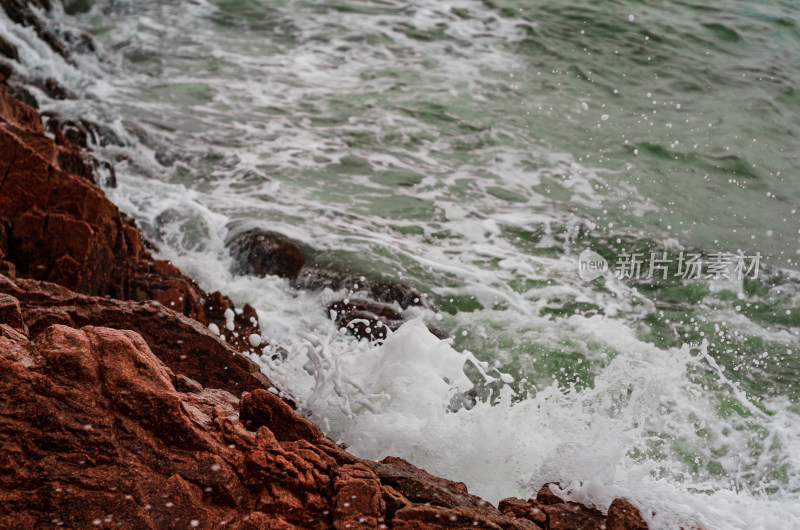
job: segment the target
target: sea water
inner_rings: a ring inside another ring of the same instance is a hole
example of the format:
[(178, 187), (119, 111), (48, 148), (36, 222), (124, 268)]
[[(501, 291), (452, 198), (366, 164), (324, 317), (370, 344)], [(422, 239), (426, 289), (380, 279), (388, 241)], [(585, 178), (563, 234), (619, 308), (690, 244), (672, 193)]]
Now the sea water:
[[(529, 497), (546, 481), (562, 482), (572, 499), (605, 509), (614, 497), (624, 497), (640, 507), (653, 528), (800, 529), (800, 308), (798, 139), (800, 135), (800, 5), (787, 1), (576, 2), (503, 0), (280, 0), (70, 1), (49, 16), (54, 27), (89, 30), (99, 49), (68, 64), (34, 36), (0, 14), (0, 30), (20, 50), (22, 74), (56, 78), (77, 97), (57, 102), (36, 91), (44, 109), (102, 124), (119, 140), (94, 150), (115, 164), (119, 186), (105, 190), (114, 202), (137, 220), (163, 259), (169, 259), (208, 290), (219, 290), (257, 308), (266, 345), (251, 354), (279, 390), (334, 439), (362, 458), (402, 457), (431, 472), (460, 482), (493, 503), (507, 496)], [(284, 279), (233, 275), (224, 239), (244, 225), (276, 231), (300, 243), (311, 265), (360, 277), (404, 283), (422, 294), (424, 305), (409, 311), (409, 321), (382, 344), (360, 343), (334, 326), (325, 307), (351, 292), (296, 292)], [(758, 265), (758, 274), (680, 278), (678, 258), (740, 252)], [(645, 273), (652, 255), (670, 261), (667, 280), (619, 274), (625, 257), (640, 252)], [(608, 261), (599, 277), (587, 280), (578, 267), (585, 249)], [(427, 328), (434, 327), (450, 338), (440, 341)]]

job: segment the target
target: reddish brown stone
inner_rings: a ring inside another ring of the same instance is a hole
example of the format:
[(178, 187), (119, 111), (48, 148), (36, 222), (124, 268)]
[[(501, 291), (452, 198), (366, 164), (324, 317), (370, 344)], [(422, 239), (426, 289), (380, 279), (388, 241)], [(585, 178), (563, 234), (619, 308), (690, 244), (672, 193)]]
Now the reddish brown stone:
[(17, 299), (12, 296), (6, 294), (0, 293), (0, 323), (5, 324), (17, 330), (24, 330), (25, 327), (19, 303)]
[(60, 128), (56, 129), (57, 144), (46, 135), (37, 110), (13, 98), (4, 87), (0, 86), (0, 224), (9, 229), (2, 259), (14, 263), (19, 276), (56, 281), (86, 294), (159, 301), (201, 321), (205, 321), (201, 302), (205, 295), (196, 284), (170, 264), (154, 260), (145, 249), (138, 231), (87, 177), (88, 167), (97, 165), (81, 146), (73, 144)]
[(12, 262), (5, 260), (0, 260), (0, 275), (2, 275), (12, 279), (16, 279), (16, 266)]
[(8, 233), (6, 229), (4, 224), (0, 221), (0, 259), (4, 259), (7, 254), (8, 250)]
[(556, 483), (545, 483), (540, 489), (537, 494), (536, 499), (539, 503), (547, 505), (559, 504), (565, 502), (565, 501), (555, 494), (550, 487), (551, 484), (557, 487), (560, 486)]
[(183, 374), (207, 386), (225, 389), (238, 397), (243, 391), (271, 386), (256, 365), (226, 344), (221, 342), (204, 326), (156, 303), (124, 302), (110, 299), (82, 296), (53, 284), (27, 280), (19, 280), (15, 283), (0, 276), (0, 292), (13, 296), (22, 302), (22, 309), (25, 320), (29, 325), (31, 336), (36, 336), (50, 325), (59, 324), (80, 327), (89, 325), (134, 330), (143, 336), (149, 347), (173, 372)]
[(550, 530), (604, 530), (605, 526), (605, 518), (602, 513), (595, 509), (578, 504), (569, 502), (565, 503), (546, 505), (541, 505), (547, 516), (547, 528)]
[(341, 466), (337, 470), (333, 485), (334, 489), (333, 506), (335, 517), (334, 527), (338, 529), (353, 528), (375, 528), (384, 522), (386, 506), (382, 496), (381, 483), (369, 467), (359, 463)]
[(647, 530), (648, 526), (642, 517), (639, 509), (632, 505), (627, 500), (618, 498), (613, 501), (610, 506), (607, 513), (607, 530)]
[(297, 416), (289, 405), (275, 394), (263, 389), (255, 389), (251, 392), (246, 392), (241, 395), (240, 408), (240, 419), (249, 429), (254, 431), (263, 426), (268, 426), (279, 441), (310, 440), (315, 440), (322, 437), (322, 433), (317, 426)]
[(516, 498), (508, 498), (500, 501), (498, 507), (500, 511), (507, 515), (510, 515), (516, 518), (523, 518), (532, 521), (538, 525), (544, 527), (547, 520), (546, 514), (541, 504), (532, 499), (527, 501)]
[[(124, 527), (161, 528), (198, 522), (214, 528), (225, 522), (231, 527), (374, 528), (382, 524), (396, 528), (496, 528), (536, 530), (540, 521), (517, 500), (503, 501), (504, 513), (468, 492), (464, 484), (435, 477), (401, 459), (389, 457), (380, 462), (360, 461), (323, 437), (318, 428), (296, 415), (287, 404), (265, 389), (270, 385), (255, 366), (196, 322), (158, 304), (120, 301), (79, 295), (54, 284), (0, 277), (0, 298), (6, 320), (27, 326), (28, 335), (0, 322), (0, 462), (0, 527), (37, 526), (36, 521), (58, 521), (69, 527), (86, 527), (109, 516)], [(570, 502), (544, 506), (528, 500), (528, 505), (546, 511), (549, 528), (588, 529), (605, 520), (599, 512)]]

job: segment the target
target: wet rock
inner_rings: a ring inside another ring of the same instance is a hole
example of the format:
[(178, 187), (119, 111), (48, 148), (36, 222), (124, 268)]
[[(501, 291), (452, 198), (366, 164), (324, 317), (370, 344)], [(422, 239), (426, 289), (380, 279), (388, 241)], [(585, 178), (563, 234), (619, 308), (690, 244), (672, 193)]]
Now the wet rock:
[(104, 298), (83, 296), (53, 284), (22, 279), (15, 281), (0, 277), (0, 292), (13, 297), (20, 301), (24, 318), (30, 328), (30, 337), (35, 337), (51, 325), (57, 324), (75, 327), (92, 326), (103, 326), (118, 329), (134, 330), (141, 335), (153, 353), (175, 373), (181, 373), (204, 385), (223, 389), (237, 396), (244, 391), (270, 386), (269, 382), (254, 363), (238, 353), (229, 345), (222, 342), (203, 325), (155, 303), (126, 302)]
[(195, 282), (186, 277), (175, 267), (171, 263), (161, 260), (150, 260), (144, 259), (137, 262), (130, 281), (130, 298), (137, 301), (154, 300), (171, 309), (204, 323), (207, 323), (202, 307), (203, 294)]
[(261, 336), (261, 332), (257, 314), (254, 308), (248, 304), (244, 304), (241, 311), (237, 311), (232, 300), (217, 291), (206, 296), (203, 305), (205, 316), (204, 322), (215, 329), (215, 333), (240, 352), (257, 353), (268, 344)]
[(413, 306), (423, 305), (424, 297), (409, 287), (402, 284), (372, 279), (330, 271), (311, 268), (304, 268), (291, 284), (296, 288), (313, 291), (321, 291), (325, 289), (330, 289), (334, 291), (346, 290), (350, 294), (357, 297), (365, 298), (386, 304), (396, 303), (403, 309)]
[[(428, 527), (447, 528), (494, 528), (539, 529), (536, 525), (528, 520), (515, 518), (504, 514), (490, 504), (476, 496), (469, 494), (465, 484), (435, 477), (397, 457), (388, 457), (379, 462), (366, 462), (379, 478), (382, 485), (391, 488), (383, 498), (393, 499), (396, 510), (391, 518), (387, 518), (388, 523), (394, 528), (424, 528)], [(403, 497), (408, 504), (402, 502)]]
[(545, 483), (540, 489), (537, 494), (536, 499), (539, 503), (547, 505), (552, 505), (566, 502), (564, 500), (554, 493), (550, 486), (553, 485), (557, 487), (560, 485), (557, 483)]
[(34, 109), (38, 109), (39, 105), (37, 100), (24, 85), (17, 83), (15, 83), (13, 79), (9, 81), (7, 91), (8, 95)]
[(648, 526), (642, 517), (639, 509), (634, 506), (624, 499), (615, 499), (611, 504), (607, 513), (607, 521), (606, 526), (607, 530), (647, 530)]
[(53, 78), (46, 78), (44, 79), (33, 79), (28, 81), (28, 85), (36, 87), (43, 91), (46, 95), (52, 99), (61, 100), (70, 99), (74, 99), (74, 95), (72, 94), (55, 79)]
[(16, 46), (9, 42), (0, 35), (0, 55), (17, 62), (19, 61), (19, 57), (18, 52)]
[(322, 433), (317, 426), (297, 416), (292, 408), (283, 400), (271, 392), (261, 389), (256, 389), (251, 392), (246, 392), (241, 396), (240, 407), (240, 420), (251, 430), (255, 431), (264, 426), (268, 427), (279, 441), (314, 440), (323, 437)]
[(117, 188), (117, 183), (116, 172), (113, 165), (106, 161), (100, 161), (95, 173), (95, 179), (96, 183), (105, 188)]
[(0, 260), (0, 275), (2, 275), (12, 279), (16, 279), (16, 266), (12, 262), (5, 260)]
[(124, 142), (119, 138), (117, 134), (107, 127), (84, 119), (74, 119), (65, 117), (52, 112), (47, 112), (42, 114), (48, 131), (56, 135), (62, 135), (64, 139), (61, 143), (86, 148), (96, 145), (104, 146), (111, 145), (123, 146)]
[(28, 333), (25, 328), (19, 303), (19, 301), (11, 295), (0, 293), (0, 324), (5, 324), (24, 333)]
[(4, 61), (0, 61), (0, 83), (4, 83), (12, 76), (13, 72), (13, 68), (9, 64)]
[(402, 324), (404, 317), (390, 306), (367, 300), (348, 299), (332, 303), (327, 309), (338, 326), (360, 339), (365, 338), (371, 341), (386, 339), (387, 329), (395, 330)]
[(91, 9), (93, 2), (92, 0), (66, 0), (64, 3), (64, 7), (66, 12), (71, 15), (85, 13)]
[(388, 485), (414, 503), (427, 503), (447, 507), (452, 507), (472, 504), (477, 508), (486, 508), (486, 503), (477, 497), (470, 495), (464, 483), (451, 481), (433, 476), (400, 458), (394, 457), (388, 457), (379, 462), (371, 463), (370, 466), (380, 479), (382, 483)]
[(555, 482), (542, 485), (534, 502), (536, 507), (545, 513), (547, 519), (546, 528), (554, 530), (600, 530), (606, 527), (606, 518), (599, 510), (576, 503), (565, 501), (555, 494), (550, 485), (558, 486)]
[[(134, 223), (124, 217), (88, 177), (94, 162), (82, 147), (71, 142), (76, 138), (81, 139), (82, 131), (95, 134), (80, 121), (70, 122), (51, 115), (47, 121), (56, 139), (47, 136), (41, 118), (35, 109), (13, 97), (6, 87), (0, 86), (0, 219), (8, 234), (3, 260), (13, 264), (18, 276), (52, 281), (89, 295), (109, 295), (119, 299), (154, 300), (206, 324), (202, 303), (206, 295), (196, 284), (171, 265), (153, 259)], [(12, 268), (4, 267), (3, 271), (11, 273)]]
[[(422, 305), (423, 297), (409, 287), (400, 284), (315, 269), (303, 269), (292, 283), (295, 288), (316, 291), (327, 289), (335, 291), (346, 290), (347, 297), (332, 303), (327, 308), (330, 316), (337, 324), (359, 339), (365, 338), (369, 340), (384, 340), (387, 334), (387, 329), (396, 330), (403, 322), (405, 317), (400, 311), (412, 306)], [(431, 329), (438, 336), (442, 335), (435, 330)]]
[(500, 501), (498, 506), (499, 510), (505, 514), (518, 518), (523, 518), (531, 521), (544, 528), (546, 526), (547, 518), (546, 512), (536, 500), (530, 499), (526, 501), (518, 498), (508, 498)]
[(64, 40), (57, 33), (54, 27), (39, 16), (33, 8), (39, 11), (50, 11), (52, 4), (47, 0), (3, 0), (0, 4), (10, 19), (16, 23), (25, 26), (32, 27), (40, 39), (48, 45), (53, 51), (62, 56), (65, 60), (70, 61), (70, 55)]
[(6, 259), (15, 263), (19, 275), (43, 279), (56, 279), (63, 284), (90, 294), (112, 294), (123, 298), (129, 289), (130, 265), (127, 259), (127, 249), (122, 237), (122, 221), (117, 208), (109, 202), (102, 192), (85, 179), (63, 171), (57, 164), (58, 147), (46, 134), (36, 110), (12, 97), (0, 86), (0, 173), (3, 177), (0, 186), (0, 219), (9, 229), (9, 241)]
[(79, 151), (71, 149), (59, 148), (58, 150), (56, 163), (59, 168), (69, 173), (80, 176), (95, 184), (99, 183), (96, 178), (98, 163), (88, 152), (83, 150)]
[(342, 465), (337, 469), (333, 484), (334, 491), (332, 508), (336, 518), (335, 528), (339, 529), (356, 528), (377, 528), (385, 522), (386, 504), (383, 498), (381, 483), (369, 467), (360, 463)]
[[(243, 528), (264, 485), (251, 494), (243, 483), (291, 484), (293, 479), (268, 478), (281, 475), (281, 463), (259, 468), (245, 466), (246, 450), (264, 448), (264, 444), (242, 436), (236, 429), (235, 411), (211, 393), (187, 398), (173, 388), (169, 371), (149, 350), (143, 339), (133, 332), (91, 327), (80, 329), (57, 325), (46, 328), (32, 343), (20, 338), (0, 337), (0, 369), (3, 373), (0, 392), (16, 406), (4, 409), (0, 419), (3, 477), (0, 483), (0, 526), (5, 528), (36, 527), (40, 521), (76, 528), (115, 524), (130, 528), (217, 526), (230, 522)], [(304, 465), (299, 455), (286, 459), (286, 466)], [(285, 518), (299, 524), (306, 522), (296, 515)], [(275, 508), (266, 504), (262, 509), (270, 515)], [(218, 428), (210, 421), (213, 416), (220, 422)]]
[(229, 250), (235, 261), (234, 272), (238, 274), (249, 274), (263, 277), (267, 275), (273, 275), (285, 278), (296, 278), (304, 264), (304, 256), (299, 246), (279, 234), (254, 229), (243, 232), (232, 237), (227, 244)]
[(550, 530), (602, 530), (605, 526), (605, 519), (602, 513), (595, 509), (574, 503), (561, 503), (563, 504), (543, 505), (543, 510), (547, 515), (547, 528)]
[(231, 299), (223, 295), (220, 291), (216, 291), (209, 294), (204, 301), (203, 307), (207, 318), (213, 322), (223, 322), (225, 319), (225, 315), (226, 311), (234, 309), (234, 305)]

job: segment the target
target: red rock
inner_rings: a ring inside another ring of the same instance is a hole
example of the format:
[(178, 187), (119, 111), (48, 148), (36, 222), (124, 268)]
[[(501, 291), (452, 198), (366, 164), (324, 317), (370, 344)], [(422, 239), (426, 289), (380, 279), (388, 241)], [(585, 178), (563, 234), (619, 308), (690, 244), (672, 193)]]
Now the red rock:
[(367, 462), (385, 486), (390, 486), (392, 490), (406, 498), (414, 506), (396, 507), (397, 511), (392, 518), (387, 518), (388, 523), (398, 528), (422, 528), (432, 524), (445, 528), (476, 527), (472, 524), (478, 521), (478, 528), (506, 528), (537, 529), (536, 525), (524, 519), (515, 519), (504, 514), (487, 502), (469, 493), (465, 484), (436, 477), (414, 466), (402, 459), (394, 457), (388, 457), (380, 462)]
[(338, 529), (353, 528), (376, 528), (383, 523), (386, 510), (386, 504), (382, 497), (382, 485), (371, 469), (363, 464), (349, 464), (341, 466), (337, 469), (333, 484), (334, 489), (333, 508), (336, 520), (333, 526)]
[(57, 144), (46, 135), (37, 110), (13, 98), (4, 87), (0, 86), (0, 221), (7, 233), (2, 258), (13, 263), (19, 276), (54, 281), (86, 294), (143, 300), (155, 299), (201, 321), (205, 320), (201, 302), (205, 295), (199, 287), (172, 265), (152, 259), (136, 229), (87, 177), (88, 167), (97, 165), (79, 145), (75, 145), (58, 129)]
[(322, 433), (317, 426), (297, 416), (289, 405), (275, 394), (263, 389), (255, 389), (251, 392), (246, 392), (241, 395), (240, 402), (240, 419), (249, 429), (254, 431), (263, 426), (268, 426), (279, 441), (310, 440), (315, 440), (322, 437)]
[(10, 95), (7, 87), (0, 86), (0, 121), (4, 121), (11, 125), (29, 130), (33, 133), (43, 133), (44, 131), (39, 115), (36, 109), (18, 100)]
[(204, 385), (224, 389), (238, 396), (244, 391), (271, 386), (255, 364), (239, 354), (227, 344), (221, 342), (203, 325), (155, 303), (129, 302), (79, 295), (56, 285), (28, 280), (19, 280), (15, 283), (0, 276), (0, 293), (5, 293), (22, 301), (22, 312), (33, 336), (37, 335), (50, 325), (59, 324), (80, 327), (89, 325), (134, 330), (143, 336), (151, 350), (174, 372), (183, 374)]
[[(91, 527), (96, 519), (130, 528), (190, 527), (191, 520), (212, 528), (226, 522), (233, 527), (246, 527), (251, 518), (271, 525), (281, 522), (302, 527), (332, 527), (331, 520), (324, 512), (334, 500), (328, 471), (337, 461), (307, 442), (303, 448), (282, 446), (265, 426), (253, 434), (242, 427), (237, 418), (235, 396), (196, 385), (189, 395), (175, 390), (173, 373), (150, 350), (145, 340), (135, 332), (87, 326), (80, 329), (55, 324), (44, 329), (31, 342), (23, 335), (0, 333), (0, 436), (0, 528), (33, 527), (56, 520), (69, 527)], [(358, 481), (380, 484), (364, 465), (368, 476), (354, 476), (352, 483), (343, 472), (338, 491), (352, 491)], [(24, 314), (35, 314), (33, 305), (47, 303), (46, 288), (33, 290), (38, 301), (23, 303)], [(287, 422), (300, 420), (297, 416), (286, 418)], [(51, 289), (55, 294), (64, 295), (63, 290)], [(14, 288), (5, 280), (6, 289)]]
[(395, 513), (400, 510), (406, 507), (412, 506), (411, 502), (391, 486), (384, 484), (382, 488), (382, 497), (386, 509), (385, 518), (387, 521), (393, 519)]
[(11, 226), (8, 257), (16, 264), (18, 274), (47, 279), (58, 259), (68, 255), (82, 266), (71, 282), (73, 287), (92, 294), (112, 294), (112, 284), (122, 275), (115, 264), (123, 259), (114, 253), (121, 223), (115, 207), (108, 202), (99, 190), (83, 179), (62, 172), (23, 144), (21, 140), (0, 123), (0, 152), (4, 153), (5, 164), (0, 163), (0, 171), (4, 176), (0, 190), (0, 219)]
[[(442, 527), (463, 527), (474, 522), (485, 528), (534, 528), (531, 522), (509, 518), (466, 491), (465, 485), (435, 478), (399, 459), (387, 459), (382, 463), (362, 462), (337, 447), (276, 397), (262, 388), (243, 393), (241, 402), (229, 392), (208, 387), (167, 367), (151, 347), (159, 342), (132, 331), (83, 325), (94, 318), (132, 322), (150, 315), (147, 304), (86, 297), (57, 286), (29, 280), (17, 284), (0, 277), (4, 303), (14, 318), (28, 319), (31, 338), (0, 326), (0, 416), (0, 527), (31, 527), (56, 520), (69, 527), (89, 527), (96, 520), (129, 528), (187, 527), (194, 521), (204, 527), (229, 527), (374, 528), (381, 524), (409, 528), (427, 528), (442, 520)], [(156, 333), (162, 341), (178, 341), (164, 335), (171, 328), (181, 337), (192, 334), (207, 338), (204, 328), (163, 307), (159, 318), (170, 322)], [(237, 409), (247, 418), (269, 418), (259, 426), (242, 424)], [(232, 350), (212, 337), (221, 348), (212, 355), (233, 356)], [(70, 325), (46, 323), (51, 316), (69, 321)]]
[(0, 323), (5, 324), (17, 330), (25, 331), (25, 328), (19, 303), (17, 299), (9, 295), (0, 293)]
[(2, 275), (12, 279), (16, 279), (16, 266), (12, 262), (5, 260), (0, 260), (0, 275)]
[(0, 222), (0, 259), (4, 258), (7, 254), (8, 250), (8, 234), (6, 229), (4, 225)]
[(547, 519), (546, 513), (540, 503), (532, 499), (527, 501), (516, 498), (508, 498), (500, 501), (498, 507), (500, 511), (507, 515), (511, 515), (514, 517), (527, 519), (543, 527), (545, 526)]
[(605, 527), (605, 518), (602, 513), (597, 510), (574, 503), (562, 503), (551, 505), (542, 505), (547, 517), (547, 528), (551, 530), (603, 530)]
[(607, 513), (607, 530), (647, 530), (648, 526), (642, 517), (639, 509), (629, 503), (627, 500), (618, 498), (613, 501), (610, 506)]
[(540, 489), (537, 494), (536, 499), (539, 503), (547, 505), (559, 504), (565, 502), (565, 501), (555, 494), (551, 488), (551, 484), (557, 487), (560, 485), (557, 483), (545, 483)]

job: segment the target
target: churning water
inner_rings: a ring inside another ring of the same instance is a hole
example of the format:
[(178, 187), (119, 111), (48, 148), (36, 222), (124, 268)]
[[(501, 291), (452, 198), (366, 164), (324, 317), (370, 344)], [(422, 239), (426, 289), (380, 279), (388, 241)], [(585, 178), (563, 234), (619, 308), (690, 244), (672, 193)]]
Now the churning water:
[[(662, 1), (382, 0), (100, 0), (94, 3), (74, 1), (52, 23), (93, 32), (101, 49), (69, 66), (27, 30), (0, 16), (0, 28), (20, 49), (23, 73), (59, 78), (78, 98), (55, 102), (38, 93), (44, 108), (109, 126), (125, 145), (95, 146), (99, 155), (115, 161), (120, 186), (106, 192), (159, 246), (159, 257), (170, 259), (203, 286), (256, 306), (269, 347), (253, 356), (273, 381), (333, 438), (363, 458), (404, 457), (428, 471), (467, 483), (471, 491), (495, 502), (505, 496), (529, 496), (546, 480), (570, 484), (573, 499), (605, 508), (613, 497), (625, 496), (644, 510), (653, 527), (800, 529), (800, 276), (799, 272), (800, 6), (789, 0)], [(300, 241), (312, 265), (407, 284), (425, 296), (425, 307), (382, 345), (366, 344), (340, 334), (326, 313), (327, 302), (348, 294), (294, 292), (283, 279), (233, 276), (224, 242), (231, 227), (257, 225)], [(760, 254), (758, 277), (677, 277), (679, 255), (740, 252), (753, 263)], [(641, 253), (646, 272), (652, 252), (673, 262), (655, 281), (611, 274), (633, 252)], [(578, 274), (578, 256), (588, 248), (609, 261), (605, 274), (589, 282)], [(455, 411), (452, 403), (476, 384), (477, 405)], [(426, 322), (453, 337), (442, 342), (427, 331)]]

